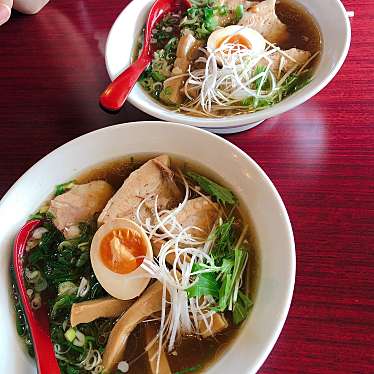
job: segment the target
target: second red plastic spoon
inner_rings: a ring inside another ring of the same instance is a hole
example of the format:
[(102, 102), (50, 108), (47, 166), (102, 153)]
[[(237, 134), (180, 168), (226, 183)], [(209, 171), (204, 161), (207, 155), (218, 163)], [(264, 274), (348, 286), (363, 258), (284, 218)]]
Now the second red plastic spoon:
[(144, 35), (144, 42), (142, 51), (137, 60), (119, 75), (105, 90), (100, 97), (100, 104), (106, 109), (110, 111), (117, 111), (122, 107), (132, 89), (142, 73), (152, 60), (152, 50), (150, 41), (152, 34), (152, 30), (157, 23), (163, 16), (169, 12), (187, 8), (191, 5), (188, 0), (156, 0), (150, 10), (146, 24)]

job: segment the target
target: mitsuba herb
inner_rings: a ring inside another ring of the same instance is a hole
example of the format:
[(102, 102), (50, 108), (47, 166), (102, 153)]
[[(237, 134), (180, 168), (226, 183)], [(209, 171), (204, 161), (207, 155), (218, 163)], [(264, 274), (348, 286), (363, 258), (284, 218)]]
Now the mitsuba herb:
[(194, 181), (201, 187), (203, 191), (207, 193), (211, 196), (218, 202), (224, 204), (236, 204), (236, 199), (233, 193), (228, 189), (201, 175), (191, 171), (185, 173), (186, 175)]

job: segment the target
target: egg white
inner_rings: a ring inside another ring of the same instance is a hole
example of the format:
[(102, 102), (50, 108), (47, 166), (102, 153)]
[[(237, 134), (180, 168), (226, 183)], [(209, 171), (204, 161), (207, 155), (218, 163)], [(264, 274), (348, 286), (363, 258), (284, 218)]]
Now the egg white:
[(140, 295), (145, 289), (151, 279), (149, 273), (142, 269), (140, 266), (130, 273), (124, 274), (116, 273), (106, 267), (101, 258), (100, 247), (102, 240), (108, 233), (116, 229), (120, 229), (127, 228), (136, 231), (140, 234), (146, 245), (147, 250), (146, 257), (152, 260), (153, 256), (152, 246), (147, 236), (142, 228), (132, 221), (125, 219), (117, 218), (102, 225), (96, 232), (92, 241), (90, 255), (92, 267), (97, 279), (103, 288), (113, 297), (123, 300), (130, 300)]
[(232, 35), (239, 35), (247, 41), (251, 45), (251, 49), (255, 53), (260, 53), (264, 51), (266, 46), (266, 41), (260, 33), (253, 29), (248, 27), (236, 25), (228, 26), (227, 27), (215, 30), (209, 37), (207, 43), (207, 48), (209, 52), (213, 52), (219, 48), (221, 43), (226, 44), (225, 40), (229, 39)]

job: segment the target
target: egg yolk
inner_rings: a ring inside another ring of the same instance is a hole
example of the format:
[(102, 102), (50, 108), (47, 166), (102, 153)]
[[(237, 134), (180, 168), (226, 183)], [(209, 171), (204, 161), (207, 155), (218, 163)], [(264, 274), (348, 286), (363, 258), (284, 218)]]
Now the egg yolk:
[(231, 36), (227, 38), (227, 37), (222, 38), (217, 44), (217, 48), (222, 47), (220, 46), (224, 43), (222, 42), (234, 44), (239, 44), (249, 49), (253, 48), (252, 47), (252, 44), (250, 43), (248, 39), (247, 39), (243, 36), (239, 34), (235, 34)]
[(126, 274), (131, 272), (141, 265), (145, 256), (147, 251), (146, 245), (141, 235), (136, 231), (126, 228), (121, 228), (110, 231), (102, 240), (100, 246), (100, 251), (103, 263), (109, 269), (116, 273), (122, 274)]

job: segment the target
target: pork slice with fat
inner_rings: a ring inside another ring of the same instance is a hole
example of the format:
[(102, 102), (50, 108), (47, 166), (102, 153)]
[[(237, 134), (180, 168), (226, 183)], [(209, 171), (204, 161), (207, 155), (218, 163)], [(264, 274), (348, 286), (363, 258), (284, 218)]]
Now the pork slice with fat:
[(148, 198), (147, 202), (143, 204), (140, 214), (143, 221), (147, 218), (152, 218), (154, 205), (156, 196), (157, 196), (157, 206), (159, 210), (170, 209), (176, 206), (180, 201), (182, 197), (181, 192), (173, 179), (173, 173), (170, 169), (170, 157), (167, 155), (162, 155), (148, 161), (138, 169), (131, 173), (120, 188), (108, 202), (97, 220), (99, 224), (105, 223), (115, 218), (127, 218), (136, 221), (136, 212), (139, 205), (145, 198)]
[(86, 222), (92, 219), (96, 213), (100, 213), (114, 192), (110, 184), (104, 181), (93, 181), (86, 184), (74, 185), (69, 191), (57, 196), (51, 200), (49, 211), (53, 216), (53, 222), (57, 228), (63, 232), (66, 238), (70, 238), (76, 235), (77, 231), (71, 229), (82, 222)]
[(288, 36), (287, 26), (281, 22), (275, 12), (275, 8), (276, 0), (266, 0), (258, 3), (248, 8), (241, 19), (238, 24), (243, 26), (247, 26), (259, 32), (266, 39), (270, 42), (279, 44), (287, 40)]

